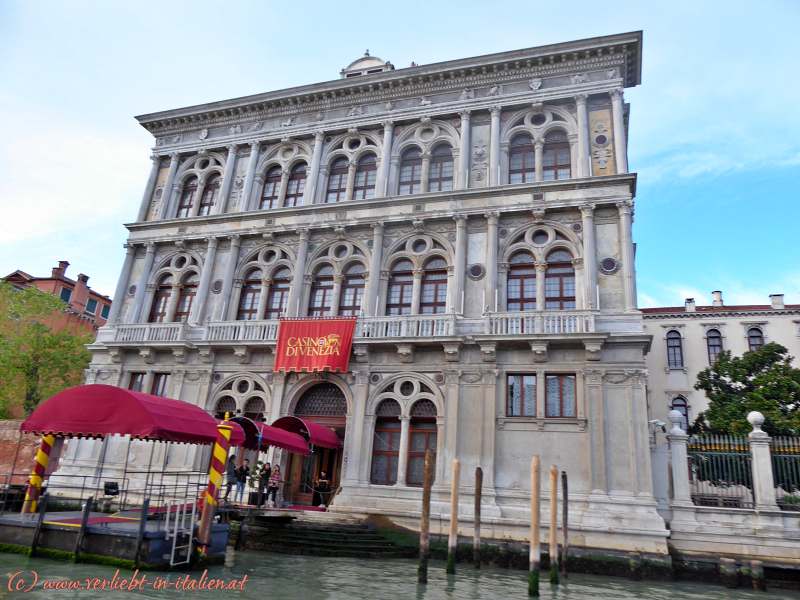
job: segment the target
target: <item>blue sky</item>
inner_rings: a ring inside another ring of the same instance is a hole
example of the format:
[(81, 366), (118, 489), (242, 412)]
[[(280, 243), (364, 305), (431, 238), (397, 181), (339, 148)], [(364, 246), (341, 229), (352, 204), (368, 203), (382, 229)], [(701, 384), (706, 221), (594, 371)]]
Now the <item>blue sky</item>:
[(35, 2), (0, 0), (0, 210), (0, 274), (19, 268), (44, 275), (59, 258), (71, 261), (70, 274), (87, 273), (94, 288), (112, 295), (121, 262), (126, 231), (121, 224), (134, 219), (149, 170), (151, 136), (134, 121), (133, 115), (331, 79), (366, 49), (400, 67), (595, 36), (644, 29), (643, 85), (625, 92), (631, 105), (630, 167), (639, 173), (635, 226), (640, 304), (645, 305), (681, 304), (687, 295), (707, 303), (711, 290), (723, 289), (727, 303), (766, 303), (768, 293), (785, 292), (787, 302), (800, 302), (800, 252), (797, 241), (800, 219), (800, 85), (796, 65), (800, 50), (800, 3), (794, 0), (658, 2), (513, 2), (261, 2)]

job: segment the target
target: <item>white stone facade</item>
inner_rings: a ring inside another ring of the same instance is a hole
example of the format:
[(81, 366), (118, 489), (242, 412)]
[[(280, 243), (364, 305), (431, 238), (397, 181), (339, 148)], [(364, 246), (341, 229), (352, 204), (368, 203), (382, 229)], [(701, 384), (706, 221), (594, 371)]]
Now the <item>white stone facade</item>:
[[(627, 110), (621, 90), (640, 83), (641, 32), (636, 32), (396, 70), (380, 59), (352, 62), (339, 80), (138, 117), (156, 139), (153, 167), (129, 240), (110, 320), (95, 342), (86, 381), (129, 386), (132, 373), (142, 373), (145, 392), (166, 373), (166, 394), (214, 410), (223, 396), (244, 414), (249, 391), (256, 391), (267, 422), (294, 413), (304, 395), (320, 383), (333, 384), (344, 399), (336, 511), (380, 512), (411, 524), (419, 511), (421, 490), (410, 482), (415, 404), (424, 399), (435, 407), (436, 478), (433, 513), (447, 513), (451, 459), (461, 459), (463, 513), (470, 515), (473, 468), (483, 467), (484, 528), (492, 537), (524, 539), (528, 520), (530, 459), (534, 453), (570, 474), (572, 545), (665, 554), (667, 533), (653, 498), (649, 458), (644, 354), (649, 344), (637, 306), (631, 227), (636, 176), (627, 172)], [(332, 375), (272, 373), (277, 320), (264, 318), (283, 273), (290, 273), (283, 314), (294, 318), (314, 311), (323, 268), (332, 291), (324, 302), (329, 315), (343, 310), (349, 268), (356, 264), (363, 273), (363, 288), (350, 373)], [(395, 484), (378, 485), (372, 475), (374, 433), (385, 399), (398, 403), (399, 439)], [(536, 387), (518, 417), (508, 407), (508, 375), (536, 376)], [(511, 302), (520, 251), (530, 257), (526, 311)], [(80, 447), (66, 451), (63, 470), (92, 468), (100, 449)], [(255, 268), (260, 279), (255, 321), (239, 319)], [(410, 262), (407, 291), (393, 297), (395, 267)], [(440, 264), (447, 289), (440, 298), (428, 280), (429, 264)], [(190, 448), (167, 458), (171, 469), (202, 462)], [(189, 313), (181, 311), (186, 285), (196, 293)], [(443, 167), (437, 149), (449, 148), (451, 165)], [(407, 151), (418, 152), (418, 167), (409, 167)], [(192, 205), (183, 202), (189, 186), (195, 191)], [(365, 157), (376, 165), (372, 174), (363, 169)], [(242, 395), (229, 393), (243, 377)], [(398, 298), (408, 305), (391, 315)], [(112, 447), (106, 460), (122, 460)], [(522, 138), (530, 150), (515, 151)], [(573, 284), (558, 279), (559, 268)]]

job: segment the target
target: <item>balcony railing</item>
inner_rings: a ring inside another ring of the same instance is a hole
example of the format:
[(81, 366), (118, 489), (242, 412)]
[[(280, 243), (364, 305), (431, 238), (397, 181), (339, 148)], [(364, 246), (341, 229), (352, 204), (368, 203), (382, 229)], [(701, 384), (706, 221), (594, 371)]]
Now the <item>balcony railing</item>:
[(135, 343), (139, 342), (164, 343), (171, 343), (185, 341), (185, 324), (181, 322), (177, 323), (158, 323), (136, 324), (122, 324), (116, 326), (114, 337), (113, 341), (121, 343)]
[(372, 338), (439, 337), (451, 336), (455, 334), (455, 319), (453, 315), (416, 315), (412, 316), (391, 316), (359, 318), (356, 325), (355, 338)]
[(554, 335), (578, 333), (593, 333), (595, 329), (595, 318), (593, 312), (573, 311), (532, 311), (524, 312), (491, 313), (487, 315), (487, 333), (491, 335), (508, 335), (547, 334)]
[(209, 323), (206, 332), (206, 341), (215, 342), (268, 342), (277, 340), (278, 320), (254, 320), (252, 321), (238, 321)]

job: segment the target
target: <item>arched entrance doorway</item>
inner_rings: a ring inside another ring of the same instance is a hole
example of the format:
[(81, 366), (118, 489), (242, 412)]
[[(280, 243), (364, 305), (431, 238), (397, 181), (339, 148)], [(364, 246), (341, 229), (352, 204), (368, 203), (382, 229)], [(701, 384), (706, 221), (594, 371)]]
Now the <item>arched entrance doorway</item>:
[[(308, 456), (291, 455), (288, 472), (289, 480), (286, 499), (294, 504), (303, 505), (311, 505), (320, 499), (314, 495), (315, 483), (324, 471), (329, 482), (331, 490), (335, 492), (338, 488), (340, 483), (343, 452), (341, 448), (331, 448), (315, 447), (313, 452)], [(338, 386), (328, 382), (323, 382), (314, 385), (306, 390), (296, 404), (292, 415), (334, 430), (341, 441), (345, 439), (347, 404), (344, 394)]]

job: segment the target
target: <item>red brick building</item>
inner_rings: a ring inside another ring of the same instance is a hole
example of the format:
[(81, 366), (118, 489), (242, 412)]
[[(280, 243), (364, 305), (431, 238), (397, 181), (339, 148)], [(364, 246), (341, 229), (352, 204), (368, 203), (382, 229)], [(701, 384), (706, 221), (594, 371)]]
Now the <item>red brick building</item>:
[(66, 271), (70, 263), (62, 260), (54, 267), (49, 277), (35, 277), (21, 270), (17, 270), (2, 279), (20, 289), (33, 286), (42, 291), (58, 297), (66, 303), (66, 309), (62, 314), (54, 315), (52, 322), (47, 323), (53, 328), (58, 330), (68, 328), (76, 332), (83, 330), (91, 334), (106, 323), (111, 305), (111, 299), (93, 290), (87, 285), (89, 278), (86, 274), (79, 274), (76, 281), (66, 276)]

